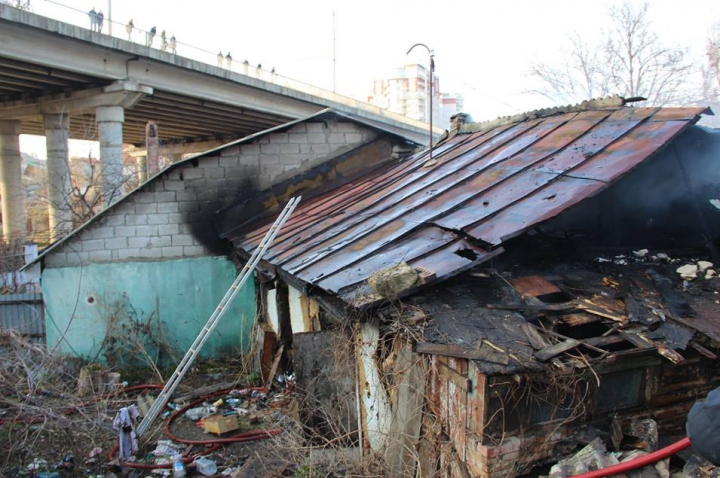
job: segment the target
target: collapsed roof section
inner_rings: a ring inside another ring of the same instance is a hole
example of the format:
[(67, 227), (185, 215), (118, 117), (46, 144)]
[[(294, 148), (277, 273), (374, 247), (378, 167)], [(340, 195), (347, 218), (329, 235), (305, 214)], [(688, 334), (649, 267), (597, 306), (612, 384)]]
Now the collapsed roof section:
[[(389, 159), (369, 173), (303, 201), (265, 256), (266, 267), (280, 270), (307, 285), (322, 288), (356, 307), (372, 306), (385, 298), (368, 284), (372, 275), (405, 262), (420, 275), (400, 295), (411, 293), (416, 287), (453, 276), (503, 252), (501, 244), (599, 192), (650, 157), (707, 111), (703, 108), (625, 108), (621, 102), (588, 104), (588, 109), (551, 110), (548, 114), (529, 115), (516, 122), (491, 123), (486, 127), (465, 126), (433, 149), (432, 159), (426, 150), (398, 163)], [(247, 254), (252, 252), (270, 225), (257, 226), (261, 213), (222, 235)]]

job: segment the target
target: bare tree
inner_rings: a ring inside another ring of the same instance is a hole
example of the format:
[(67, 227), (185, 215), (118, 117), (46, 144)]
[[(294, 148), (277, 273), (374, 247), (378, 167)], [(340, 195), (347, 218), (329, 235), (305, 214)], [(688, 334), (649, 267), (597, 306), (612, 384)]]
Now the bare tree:
[(717, 22), (712, 28), (706, 46), (706, 63), (702, 70), (703, 76), (703, 88), (704, 98), (706, 101), (717, 102), (720, 98), (720, 22)]
[(617, 94), (624, 97), (645, 97), (648, 105), (658, 105), (686, 102), (689, 95), (685, 84), (694, 70), (693, 64), (686, 59), (686, 50), (682, 48), (672, 48), (664, 46), (656, 34), (652, 32), (647, 14), (649, 9), (647, 3), (636, 9), (627, 2), (618, 7), (611, 8), (608, 13), (611, 23), (611, 28), (602, 33), (602, 41), (594, 45), (587, 44), (578, 32), (570, 38), (570, 50), (564, 66), (560, 67), (542, 62), (531, 65), (530, 75), (542, 81), (543, 87), (532, 91), (557, 102), (574, 103), (610, 94)]

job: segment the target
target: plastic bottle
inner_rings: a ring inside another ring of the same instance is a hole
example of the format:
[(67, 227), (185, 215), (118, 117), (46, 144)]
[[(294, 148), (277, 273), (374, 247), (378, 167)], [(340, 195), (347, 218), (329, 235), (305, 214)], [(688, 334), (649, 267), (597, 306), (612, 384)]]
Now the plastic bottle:
[(185, 467), (182, 461), (182, 456), (178, 454), (174, 456), (173, 463), (173, 478), (186, 478), (186, 472)]
[(201, 457), (195, 460), (196, 468), (198, 472), (205, 476), (210, 476), (216, 474), (217, 470), (217, 466), (215, 462), (205, 457)]

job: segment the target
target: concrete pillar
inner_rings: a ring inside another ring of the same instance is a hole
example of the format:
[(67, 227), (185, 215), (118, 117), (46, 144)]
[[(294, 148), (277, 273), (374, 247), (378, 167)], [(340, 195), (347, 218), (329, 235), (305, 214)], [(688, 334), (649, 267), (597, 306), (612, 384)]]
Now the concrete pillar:
[(65, 114), (53, 114), (43, 116), (46, 139), (48, 180), (48, 205), (50, 236), (51, 241), (57, 240), (68, 234), (73, 228), (71, 207), (70, 203), (71, 177), (68, 148), (69, 128), (69, 116)]
[(0, 194), (2, 202), (3, 237), (7, 242), (14, 238), (23, 236), (25, 224), (24, 201), (22, 182), (22, 171), (19, 138), (21, 122), (16, 120), (0, 121)]
[(152, 177), (159, 172), (159, 142), (157, 126), (155, 122), (151, 121), (146, 124), (146, 141), (147, 163), (147, 176)]
[(100, 187), (103, 205), (107, 206), (119, 199), (124, 194), (123, 187), (124, 183), (123, 172), (123, 153), (122, 149), (123, 137), (124, 108), (120, 106), (101, 106), (96, 108), (96, 120), (98, 127), (100, 150)]
[(147, 181), (148, 177), (148, 169), (147, 156), (136, 156), (136, 164), (138, 185), (140, 185)]

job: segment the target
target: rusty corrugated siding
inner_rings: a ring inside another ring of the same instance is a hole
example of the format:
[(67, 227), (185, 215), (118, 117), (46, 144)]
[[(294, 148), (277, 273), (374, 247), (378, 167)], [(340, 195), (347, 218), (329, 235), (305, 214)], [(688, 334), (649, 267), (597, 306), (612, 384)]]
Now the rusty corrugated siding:
[[(486, 260), (501, 251), (500, 244), (600, 191), (659, 150), (680, 132), (699, 118), (703, 108), (636, 108), (620, 107), (568, 113), (501, 126), (475, 133), (458, 135), (438, 145), (433, 152), (434, 164), (428, 164), (427, 150), (401, 163), (390, 163), (361, 178), (305, 201), (286, 224), (264, 260), (301, 280), (336, 294), (352, 304), (358, 296), (369, 293), (365, 282), (371, 274), (401, 262), (427, 270), (435, 281), (450, 276)], [(253, 230), (234, 230), (224, 235), (238, 247), (250, 253), (265, 232), (267, 225)]]

